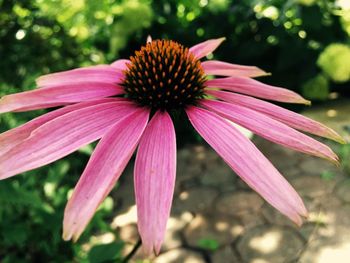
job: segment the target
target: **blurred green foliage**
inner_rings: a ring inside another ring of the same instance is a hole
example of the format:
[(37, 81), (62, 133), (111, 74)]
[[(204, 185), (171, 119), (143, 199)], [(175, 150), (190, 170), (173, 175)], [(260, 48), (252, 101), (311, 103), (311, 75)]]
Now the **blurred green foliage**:
[(33, 87), (35, 78), (40, 75), (51, 72), (100, 63), (109, 63), (116, 59), (129, 56), (144, 43), (148, 34), (156, 38), (171, 38), (189, 46), (209, 38), (225, 36), (227, 40), (215, 54), (216, 58), (237, 63), (258, 65), (274, 74), (265, 81), (301, 92), (303, 84), (322, 73), (331, 80), (330, 91), (334, 90), (347, 93), (348, 89), (334, 82), (347, 82), (349, 78), (349, 62), (348, 55), (350, 48), (349, 40), (350, 8), (347, 0), (264, 0), (202, 0), (198, 1), (106, 0), (97, 1), (89, 0), (24, 0), (20, 1), (0, 0), (0, 55), (2, 53), (0, 82), (20, 89)]
[(309, 99), (320, 100), (320, 101), (327, 100), (329, 93), (329, 84), (328, 79), (322, 74), (320, 74), (315, 77), (307, 81), (303, 84), (302, 88), (302, 92), (305, 97)]
[(220, 245), (218, 241), (214, 238), (205, 238), (198, 240), (198, 242), (197, 243), (200, 248), (212, 251), (214, 251), (218, 249)]
[(330, 44), (320, 55), (317, 61), (318, 66), (322, 69), (325, 74), (330, 77), (333, 81), (338, 82), (345, 82), (349, 81), (350, 77), (350, 46), (344, 44), (340, 44), (336, 43), (337, 44)]
[[(273, 73), (272, 77), (264, 79), (264, 81), (298, 91), (313, 100), (326, 100), (330, 91), (337, 91), (344, 95), (349, 95), (350, 61), (350, 5), (348, 0), (202, 0), (198, 1), (184, 0), (98, 0), (0, 0), (0, 96), (34, 88), (35, 78), (42, 74), (101, 63), (109, 63), (119, 58), (128, 57), (145, 42), (148, 34), (155, 38), (170, 38), (189, 46), (208, 39), (225, 36), (227, 40), (215, 53), (215, 58), (231, 62), (258, 66)], [(61, 236), (64, 206), (88, 159), (91, 149), (87, 148), (56, 163), (0, 183), (0, 262), (93, 262), (102, 253), (114, 261), (118, 260), (122, 246), (117, 237), (115, 243), (93, 245), (92, 236), (96, 234), (111, 231), (109, 224), (112, 215), (113, 203), (111, 199), (106, 200), (83, 236), (76, 244), (62, 241)], [(44, 111), (16, 114), (11, 113), (0, 116), (0, 132), (19, 125)], [(203, 246), (214, 248), (214, 243), (204, 241)], [(180, 133), (186, 133), (186, 126), (178, 125)], [(175, 122), (181, 123), (182, 118), (176, 116)]]
[(342, 163), (341, 161), (342, 167), (347, 174), (350, 175), (350, 144), (345, 144), (347, 145), (342, 145), (338, 151), (339, 156), (342, 161)]

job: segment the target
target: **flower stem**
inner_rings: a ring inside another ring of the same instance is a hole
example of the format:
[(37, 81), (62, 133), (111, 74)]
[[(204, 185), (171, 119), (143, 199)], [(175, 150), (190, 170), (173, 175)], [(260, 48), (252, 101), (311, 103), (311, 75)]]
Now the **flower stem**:
[(130, 253), (123, 259), (122, 263), (126, 263), (129, 262), (129, 261), (134, 255), (140, 247), (142, 243), (141, 239), (139, 238), (138, 242), (136, 243)]

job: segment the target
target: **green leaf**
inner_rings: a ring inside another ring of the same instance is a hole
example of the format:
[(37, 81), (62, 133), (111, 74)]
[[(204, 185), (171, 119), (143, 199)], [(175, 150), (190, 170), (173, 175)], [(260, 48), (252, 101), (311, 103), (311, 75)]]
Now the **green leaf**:
[(321, 178), (325, 180), (330, 180), (334, 178), (335, 176), (335, 174), (330, 171), (323, 171), (321, 174)]
[(207, 250), (214, 251), (218, 249), (219, 245), (218, 241), (214, 239), (210, 238), (203, 238), (198, 241), (198, 245), (199, 247)]
[(17, 226), (9, 226), (8, 228), (4, 228), (2, 231), (2, 234), (4, 238), (4, 242), (7, 244), (17, 244), (15, 245), (19, 246), (23, 245), (26, 241), (28, 236), (27, 230), (25, 225), (19, 225)]
[(328, 80), (324, 75), (320, 74), (315, 77), (307, 81), (302, 87), (302, 92), (303, 96), (309, 99), (322, 101), (323, 100), (327, 100), (329, 93), (329, 85)]
[(122, 248), (124, 247), (124, 243), (120, 242), (115, 243), (114, 241), (113, 243), (98, 245), (92, 247), (88, 255), (89, 262), (92, 263), (100, 263), (105, 262), (103, 263), (110, 262), (115, 262), (115, 260), (120, 259), (121, 253)]

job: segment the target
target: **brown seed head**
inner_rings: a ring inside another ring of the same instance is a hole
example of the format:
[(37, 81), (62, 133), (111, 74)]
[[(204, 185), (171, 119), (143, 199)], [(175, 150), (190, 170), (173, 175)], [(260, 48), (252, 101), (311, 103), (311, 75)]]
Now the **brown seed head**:
[(194, 105), (198, 99), (202, 98), (204, 94), (204, 89), (205, 75), (200, 63), (187, 48), (174, 41), (168, 40), (155, 40), (142, 47), (140, 51), (136, 51), (134, 56), (130, 56), (131, 63), (127, 64), (127, 70), (125, 70), (125, 79), (123, 86), (128, 97), (143, 106), (147, 106), (153, 109), (159, 109), (166, 110), (182, 108), (190, 104)]

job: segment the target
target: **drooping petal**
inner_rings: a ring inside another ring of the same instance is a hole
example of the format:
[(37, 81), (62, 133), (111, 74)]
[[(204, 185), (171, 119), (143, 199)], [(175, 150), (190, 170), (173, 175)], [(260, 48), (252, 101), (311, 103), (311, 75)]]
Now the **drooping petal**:
[(329, 147), (306, 135), (290, 127), (263, 114), (242, 106), (214, 100), (202, 100), (201, 105), (212, 111), (217, 113), (227, 119), (250, 130), (256, 134), (264, 138), (292, 149), (326, 159), (338, 164), (338, 160), (337, 156)]
[(216, 97), (225, 101), (246, 107), (262, 113), (273, 118), (278, 121), (282, 122), (296, 129), (300, 130), (323, 137), (331, 139), (344, 144), (346, 141), (337, 133), (333, 130), (326, 126), (302, 115), (265, 101), (260, 100), (255, 98), (243, 95), (230, 92), (221, 91), (213, 90), (207, 90), (208, 94)]
[(113, 102), (96, 105), (71, 112), (56, 118), (44, 124), (32, 132), (30, 136), (24, 141), (0, 156), (0, 179), (4, 179), (26, 171), (28, 171), (43, 166), (57, 160), (102, 137), (114, 123), (126, 115), (135, 112), (138, 108), (133, 103), (124, 101), (125, 102)]
[(120, 176), (131, 157), (144, 130), (147, 124), (149, 115), (149, 110), (142, 108), (138, 108), (136, 112), (124, 118), (115, 124), (103, 137), (97, 146), (90, 159), (88, 164), (81, 177), (69, 201), (65, 210), (63, 226), (63, 238), (66, 240), (77, 240), (92, 217), (98, 207), (112, 189)]
[(120, 83), (123, 78), (123, 74), (120, 69), (113, 67), (109, 65), (100, 65), (94, 66), (81, 68), (60, 72), (44, 75), (38, 78), (36, 82), (39, 88), (43, 87), (58, 86), (62, 86), (62, 84), (73, 83), (90, 82), (109, 83), (113, 84)]
[(0, 113), (15, 111), (19, 112), (59, 106), (94, 99), (123, 94), (123, 90), (121, 87), (114, 84), (110, 84), (93, 82), (85, 82), (81, 83), (67, 84), (64, 86), (57, 88), (53, 86), (43, 89), (38, 89), (9, 95), (5, 96), (0, 99)]
[(216, 39), (211, 39), (198, 44), (190, 48), (189, 51), (198, 59), (200, 59), (206, 56), (214, 51), (226, 38), (224, 37)]
[(270, 75), (270, 74), (254, 66), (248, 66), (233, 64), (225, 62), (212, 60), (208, 60), (201, 63), (202, 66), (204, 70), (207, 75), (229, 76), (251, 77), (256, 77)]
[(174, 191), (176, 170), (176, 140), (174, 127), (171, 118), (167, 112), (158, 111), (154, 116), (148, 125), (141, 139), (136, 159), (134, 175), (136, 201), (138, 217), (138, 227), (144, 249), (147, 254), (151, 254), (153, 251), (157, 254), (159, 253), (164, 237), (166, 229), (166, 224), (169, 217)]
[(219, 88), (235, 92), (246, 94), (257, 97), (266, 99), (271, 100), (290, 103), (310, 104), (310, 101), (306, 100), (298, 94), (290, 90), (286, 89), (265, 84), (250, 78), (240, 77), (228, 77), (224, 78), (214, 79), (206, 81), (205, 85), (210, 88)]
[(124, 100), (119, 98), (103, 98), (105, 99), (94, 100), (86, 102), (83, 102), (67, 106), (53, 111), (36, 118), (20, 126), (0, 134), (0, 156), (9, 150), (17, 145), (30, 136), (33, 131), (42, 125), (54, 119), (70, 112), (91, 106), (104, 103)]
[(256, 147), (250, 140), (245, 137), (225, 119), (209, 111), (192, 106), (187, 109), (186, 111), (192, 124), (199, 133), (208, 143), (242, 179), (268, 202), (282, 213), (287, 216), (297, 224), (302, 225), (302, 220), (300, 216), (307, 216), (307, 211), (300, 197), (291, 186), (276, 169)]
[(124, 71), (122, 70), (127, 70), (127, 66), (126, 65), (131, 63), (131, 61), (127, 59), (120, 59), (116, 61), (111, 64), (111, 66), (119, 70)]

